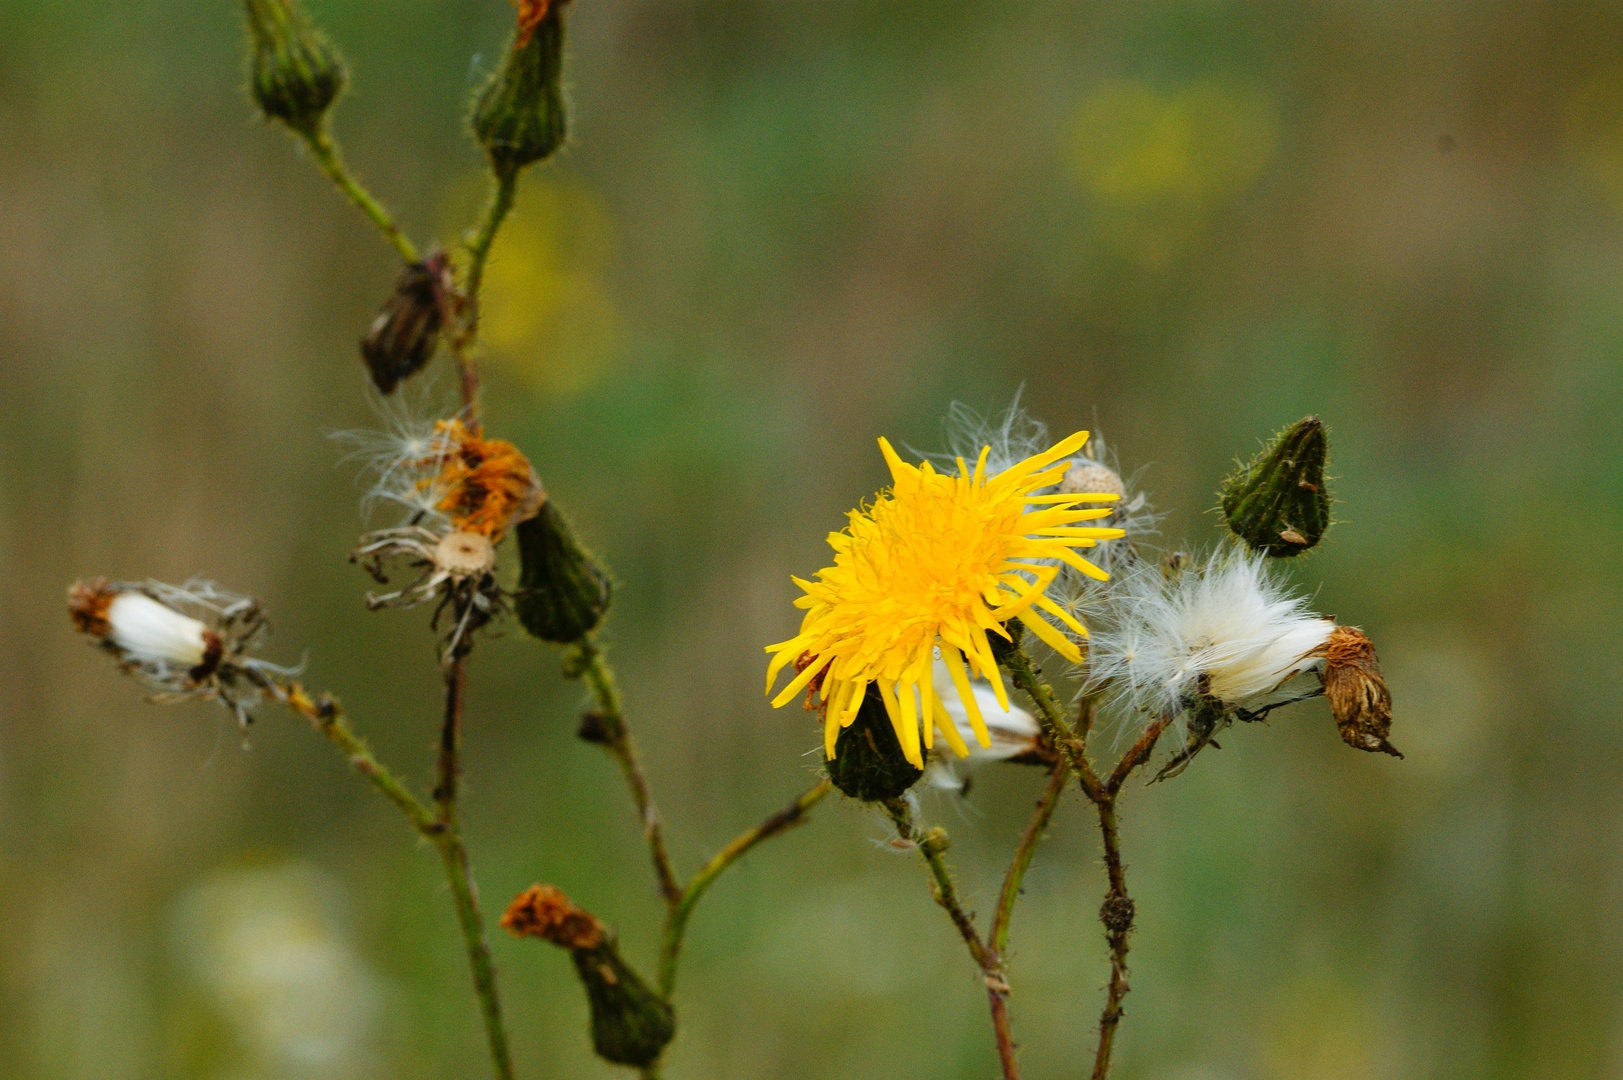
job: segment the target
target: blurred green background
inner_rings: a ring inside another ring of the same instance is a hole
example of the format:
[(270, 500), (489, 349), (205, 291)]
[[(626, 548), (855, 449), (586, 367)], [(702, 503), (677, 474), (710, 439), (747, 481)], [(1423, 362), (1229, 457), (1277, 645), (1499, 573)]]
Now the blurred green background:
[[(884, 479), (875, 435), (932, 450), (950, 401), (996, 412), (1016, 393), (1057, 432), (1096, 426), (1167, 511), (1167, 542), (1211, 540), (1214, 485), (1261, 437), (1309, 411), (1331, 424), (1341, 525), (1294, 573), (1321, 609), (1372, 634), (1390, 677), (1403, 763), (1347, 751), (1319, 702), (1234, 734), (1175, 783), (1129, 792), (1123, 809), (1139, 923), (1118, 1075), (1173, 1080), (1623, 1077), (1623, 777), (1616, 549), (1623, 484), (1623, 8), (1597, 3), (1350, 4), (1143, 0), (1072, 4), (578, 0), (570, 12), (575, 145), (526, 181), (489, 273), (487, 399), (493, 431), (517, 441), (621, 581), (609, 630), (636, 730), (684, 872), (813, 781), (818, 736), (796, 711), (766, 707), (761, 647), (796, 625), (789, 578), (825, 564), (824, 534)], [(62, 590), (77, 575), (211, 577), (265, 598), (277, 626), (269, 652), (341, 695), (384, 759), (422, 779), (434, 736), (436, 674), (423, 611), (369, 615), (347, 553), (360, 529), (354, 471), (328, 433), (378, 424), (354, 345), (393, 280), (391, 252), (244, 98), (239, 15), (230, 2), (9, 0), (0, 8), (0, 678), (0, 1076), (42, 1080), (456, 1078), (487, 1076), (476, 1012), (436, 859), (304, 723), (265, 709), (248, 753), (218, 708), (153, 708), (67, 625)], [(974, 1078), (995, 1074), (983, 991), (912, 858), (885, 850), (877, 817), (831, 801), (809, 825), (752, 854), (698, 909), (683, 972), (669, 1077)], [(480, 647), (470, 697), (467, 822), (487, 909), (548, 880), (619, 926), (633, 960), (650, 960), (658, 905), (628, 802), (607, 759), (572, 736), (581, 692), (557, 676), (557, 655), (511, 632)], [(505, 0), (310, 0), (355, 72), (336, 122), (353, 164), (420, 240), (454, 241), (482, 197), (481, 160), (459, 129), (466, 97), (491, 67), (513, 17)], [(1039, 854), (1013, 932), (1014, 1019), (1030, 1077), (1081, 1076), (1105, 977), (1096, 840), (1073, 795)], [(494, 941), (524, 1078), (612, 1076), (587, 1049), (584, 1002), (562, 953), (497, 934)], [(1011, 767), (984, 772), (968, 800), (932, 796), (924, 812), (952, 830), (965, 892), (983, 914), (1041, 777)]]

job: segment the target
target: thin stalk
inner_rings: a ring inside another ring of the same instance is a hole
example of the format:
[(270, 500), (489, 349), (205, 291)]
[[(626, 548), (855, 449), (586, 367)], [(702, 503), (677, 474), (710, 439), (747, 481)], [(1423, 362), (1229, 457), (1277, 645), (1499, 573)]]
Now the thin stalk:
[(676, 879), (664, 840), (659, 816), (624, 718), (623, 707), (612, 668), (599, 645), (589, 635), (577, 643), (582, 673), (592, 690), (604, 731), (603, 745), (620, 766), (630, 790), (645, 833), (661, 894), (668, 906), (675, 906), (682, 900), (684, 891)]
[[(480, 1001), (494, 1072), (498, 1080), (513, 1080), (513, 1071), (491, 956), (485, 936), (476, 891), (469, 875), (467, 854), (454, 820), (454, 782), (449, 810), (437, 791), (435, 810), (412, 793), (396, 775), (376, 759), (365, 740), (351, 728), (338, 702), (326, 694), (313, 699), (299, 683), (271, 683), (268, 688), (274, 698), (309, 720), (313, 726), (343, 752), (352, 765), (405, 814), (417, 832), (432, 843), (441, 856), (468, 956), (477, 997)], [(452, 692), (448, 685), (447, 714), (452, 714)], [(460, 694), (458, 690), (456, 712), (460, 713)]]
[(1086, 753), (1086, 734), (1091, 726), (1091, 712), (1086, 717), (1080, 736), (1066, 720), (1050, 688), (1042, 682), (1024, 649), (1017, 645), (1003, 661), (1016, 686), (1027, 694), (1037, 707), (1041, 726), (1074, 772), (1085, 792), (1092, 798), (1099, 787), (1099, 781)]
[(951, 841), (944, 830), (935, 826), (920, 836), (915, 828), (908, 805), (902, 799), (891, 799), (881, 804), (894, 822), (902, 839), (915, 843), (932, 876), (932, 896), (944, 910), (964, 941), (972, 957), (981, 970), (988, 997), (996, 1044), (1004, 1080), (1019, 1080), (1019, 1071), (1007, 1002), (1010, 989), (1005, 978), (1000, 955), (982, 940), (974, 925), (972, 916), (964, 909), (943, 856)]
[(668, 999), (672, 993), (686, 925), (694, 907), (707, 889), (724, 871), (756, 845), (803, 822), (808, 811), (831, 791), (831, 781), (825, 780), (800, 796), (786, 807), (736, 838), (713, 857), (690, 881), (677, 901), (670, 906), (665, 924), (659, 962), (659, 990)]
[(494, 239), (515, 201), (517, 170), (498, 170), (494, 171), (492, 191), (480, 225), (468, 242), (469, 262), (465, 291), (473, 307), (467, 315), (470, 330), (477, 328), (477, 299), (481, 290), (484, 271)]
[(460, 657), (451, 662), (445, 672), (444, 708), (437, 762), (437, 781), (433, 794), (440, 821), (447, 825), (454, 825), (459, 782), (461, 771), (460, 752), (465, 680), (465, 659)]
[(407, 262), (417, 262), (420, 257), (416, 248), (400, 229), (386, 209), (365, 189), (349, 170), (342, 157), (341, 151), (324, 126), (319, 124), (309, 130), (300, 132), (310, 150), (317, 165), (341, 191), (366, 215)]
[(1013, 909), (1019, 898), (1024, 876), (1034, 855), (1036, 847), (1046, 830), (1060, 801), (1071, 774), (1070, 765), (1061, 759), (1054, 765), (1047, 785), (1023, 834), (1002, 886), (989, 937), (991, 947), (1000, 957), (1005, 953)]

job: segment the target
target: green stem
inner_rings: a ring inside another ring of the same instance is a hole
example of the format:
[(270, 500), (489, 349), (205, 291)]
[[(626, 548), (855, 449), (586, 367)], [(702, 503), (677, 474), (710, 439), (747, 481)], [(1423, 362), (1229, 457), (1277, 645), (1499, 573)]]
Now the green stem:
[(630, 790), (643, 826), (661, 893), (668, 905), (673, 907), (681, 901), (684, 891), (677, 881), (664, 841), (660, 819), (624, 717), (623, 707), (612, 668), (600, 646), (589, 636), (581, 639), (575, 646), (578, 651), (582, 675), (591, 687), (603, 729), (603, 745), (620, 766)]
[(1072, 771), (1067, 762), (1061, 760), (1055, 763), (1047, 785), (1025, 830), (1004, 880), (989, 937), (991, 948), (1000, 956), (1004, 955), (1014, 907), (1019, 898), (1024, 876), (1034, 855), (1036, 847), (1046, 830), (1060, 801)]
[(890, 799), (881, 804), (895, 824), (901, 837), (916, 844), (932, 875), (932, 894), (937, 903), (945, 910), (981, 971), (987, 992), (996, 1045), (1004, 1080), (1019, 1080), (1019, 1071), (1007, 1002), (1009, 991), (1000, 955), (983, 941), (974, 926), (972, 917), (963, 907), (943, 855), (951, 843), (947, 833), (939, 827), (934, 827), (921, 835), (916, 831), (908, 804), (903, 799)]
[(1051, 690), (1040, 678), (1023, 646), (1016, 645), (1004, 658), (1003, 663), (1016, 686), (1027, 694), (1037, 707), (1041, 726), (1077, 776), (1085, 792), (1092, 798), (1099, 789), (1100, 783), (1086, 754), (1086, 734), (1091, 725), (1091, 718), (1082, 728), (1080, 737), (1066, 720)]
[(496, 235), (514, 203), (518, 170), (496, 169), (492, 192), (479, 228), (468, 243), (469, 265), (465, 289), (471, 308), (466, 317), (469, 331), (476, 329), (478, 321), (477, 308), (485, 266)]
[(665, 924), (659, 963), (659, 986), (661, 994), (668, 999), (672, 993), (686, 925), (694, 907), (707, 888), (730, 866), (756, 845), (802, 822), (807, 812), (831, 791), (831, 782), (825, 780), (800, 796), (785, 808), (736, 838), (720, 851), (694, 876), (675, 903), (670, 906)]
[[(480, 1000), (494, 1071), (498, 1080), (513, 1080), (513, 1072), (493, 966), (475, 889), (468, 872), (468, 856), (454, 820), (454, 804), (440, 803), (438, 814), (409, 790), (395, 774), (375, 758), (366, 740), (354, 732), (337, 701), (325, 694), (313, 699), (299, 683), (268, 683), (267, 688), (274, 698), (309, 720), (315, 728), (344, 753), (350, 763), (407, 816), (414, 828), (435, 846), (441, 856), (470, 963), (476, 994)], [(452, 710), (452, 688), (448, 685), (447, 712)], [(460, 693), (456, 697), (456, 710), (460, 712)]]
[(493, 963), (475, 888), (469, 875), (467, 852), (457, 829), (449, 824), (434, 839), (444, 865), (472, 974), (475, 990), (480, 1002), (493, 1069), (498, 1080), (513, 1080), (514, 1075)]
[(374, 224), (406, 262), (418, 262), (419, 256), (416, 248), (400, 229), (391, 216), (354, 177), (343, 160), (340, 149), (323, 125), (318, 125), (310, 130), (299, 132), (308, 146), (318, 166), (332, 181)]

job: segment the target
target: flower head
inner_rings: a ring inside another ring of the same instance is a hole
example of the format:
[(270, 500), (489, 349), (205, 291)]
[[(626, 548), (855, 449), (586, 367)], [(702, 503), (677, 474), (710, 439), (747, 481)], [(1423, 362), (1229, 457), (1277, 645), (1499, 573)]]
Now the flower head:
[(75, 582), (68, 591), (69, 614), (76, 629), (97, 639), (101, 647), (117, 658), (123, 670), (157, 692), (153, 700), (169, 702), (191, 698), (222, 701), (245, 727), (249, 720), (248, 711), (271, 686), (270, 675), (290, 674), (289, 670), (246, 655), (268, 629), (258, 601), (228, 592), (212, 582), (193, 580), (179, 587), (153, 581), (135, 585), (96, 578)]
[(1065, 476), (1064, 459), (1085, 444), (1087, 432), (1080, 432), (991, 476), (986, 469), (990, 446), (983, 448), (973, 470), (959, 457), (956, 473), (938, 472), (928, 461), (917, 467), (903, 462), (885, 439), (878, 440), (894, 481), (870, 503), (850, 512), (847, 528), (828, 537), (836, 559), (812, 581), (793, 579), (806, 594), (794, 602), (807, 611), (797, 636), (766, 648), (775, 655), (768, 668), (768, 690), (783, 667), (798, 660), (799, 674), (772, 702), (777, 708), (814, 683), (825, 712), (825, 753), (833, 759), (838, 733), (856, 718), (870, 683), (876, 683), (907, 759), (920, 769), (937, 726), (952, 743), (957, 733), (935, 691), (934, 660), (938, 650), (982, 747), (991, 743), (969, 684), (971, 674), (988, 680), (1001, 708), (1009, 704), (987, 634), (1011, 637), (1002, 624), (1016, 618), (1072, 662), (1081, 660), (1076, 644), (1039, 613), (1046, 613), (1077, 635), (1087, 635), (1083, 625), (1044, 594), (1064, 564), (1098, 579), (1107, 575), (1073, 551), (1123, 534), (1119, 529), (1077, 527), (1077, 523), (1109, 515), (1109, 509), (1075, 509), (1078, 503), (1110, 500), (1108, 494), (1037, 495)]

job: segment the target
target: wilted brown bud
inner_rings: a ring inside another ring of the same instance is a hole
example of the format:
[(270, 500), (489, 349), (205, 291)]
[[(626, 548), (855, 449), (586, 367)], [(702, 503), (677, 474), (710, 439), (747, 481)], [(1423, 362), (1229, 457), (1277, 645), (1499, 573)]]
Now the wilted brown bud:
[(1312, 655), (1324, 657), (1323, 681), (1327, 698), (1340, 733), (1348, 745), (1364, 751), (1385, 753), (1402, 758), (1402, 754), (1386, 740), (1391, 726), (1391, 696), (1381, 672), (1373, 643), (1363, 632), (1355, 628), (1338, 626)]
[(397, 279), (393, 293), (379, 311), (360, 345), (362, 358), (379, 392), (386, 395), (392, 392), (399, 382), (421, 370), (433, 356), (443, 324), (445, 298), (451, 295), (449, 260), (443, 252), (434, 252), (422, 261), (405, 264)]
[(559, 889), (549, 885), (534, 885), (513, 901), (501, 920), (502, 926), (517, 935), (537, 937), (568, 949), (588, 998), (594, 1051), (609, 1062), (643, 1068), (656, 1061), (675, 1033), (675, 1014), (669, 1003), (648, 985), (619, 955), (614, 939), (598, 919), (573, 904)]
[(516, 936), (536, 937), (568, 949), (589, 949), (597, 947), (605, 936), (605, 927), (596, 917), (573, 904), (562, 891), (551, 885), (535, 885), (521, 893), (510, 905), (500, 920), (500, 925)]

